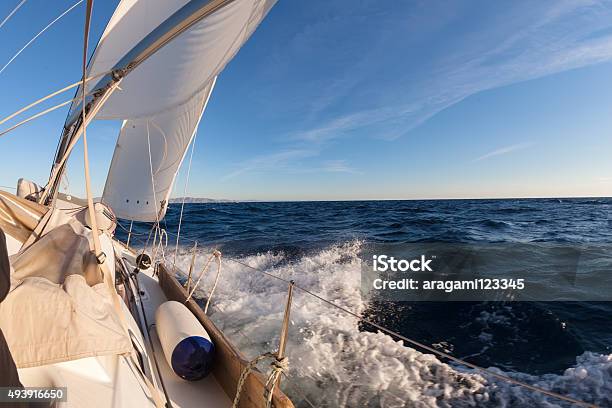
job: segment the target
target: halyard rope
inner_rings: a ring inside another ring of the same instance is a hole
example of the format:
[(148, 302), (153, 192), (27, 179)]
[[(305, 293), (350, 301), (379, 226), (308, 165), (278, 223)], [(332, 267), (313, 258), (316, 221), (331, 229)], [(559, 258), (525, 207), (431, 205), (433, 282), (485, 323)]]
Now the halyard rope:
[[(428, 351), (434, 354), (498, 379), (514, 384), (545, 395), (578, 405), (593, 408), (598, 406), (580, 400), (550, 391), (540, 387), (523, 382), (466, 361), (407, 337), (383, 326), (335, 303), (307, 289), (295, 284), (294, 287), (311, 296), (358, 319), (358, 320), (368, 324), (391, 336)], [(230, 258), (228, 259), (243, 266), (268, 276), (286, 283), (290, 283), (291, 281), (234, 259)]]
[[(93, 195), (91, 189), (91, 184), (89, 167), (88, 150), (87, 136), (86, 132), (87, 128), (85, 103), (82, 108), (83, 134), (83, 147), (84, 161), (85, 183), (89, 216), (89, 220), (91, 225), (94, 248), (95, 255), (99, 264), (103, 263), (105, 257), (102, 252), (99, 237), (99, 231), (97, 227), (96, 213), (93, 201)], [(93, 0), (87, 0), (86, 10), (83, 51), (82, 76), (82, 97), (85, 101), (85, 85), (87, 66), (88, 43), (92, 9), (93, 5)], [(111, 291), (111, 296), (115, 295)]]

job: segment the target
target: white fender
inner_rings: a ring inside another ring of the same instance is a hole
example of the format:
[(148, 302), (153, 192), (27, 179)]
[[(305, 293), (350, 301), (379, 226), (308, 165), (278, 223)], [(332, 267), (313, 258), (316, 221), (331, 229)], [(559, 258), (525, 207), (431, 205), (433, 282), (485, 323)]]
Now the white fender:
[(192, 381), (204, 378), (211, 371), (214, 354), (214, 346), (208, 334), (197, 319), (184, 304), (174, 301), (168, 301), (161, 304), (155, 314), (156, 328), (167, 363), (179, 377)]

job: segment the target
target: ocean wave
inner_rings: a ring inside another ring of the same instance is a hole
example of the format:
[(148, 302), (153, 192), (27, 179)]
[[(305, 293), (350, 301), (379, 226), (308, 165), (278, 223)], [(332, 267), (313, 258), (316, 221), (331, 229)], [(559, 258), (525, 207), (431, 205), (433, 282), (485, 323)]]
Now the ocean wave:
[(499, 208), (494, 210), (495, 213), (506, 214), (520, 214), (525, 213), (538, 212), (542, 211), (542, 209), (531, 207), (502, 207), (504, 208)]
[[(422, 353), (380, 332), (364, 331), (356, 319), (296, 289), (291, 315), (290, 336), (287, 351), (290, 360), (289, 381), (283, 380), (283, 387), (299, 407), (306, 406), (302, 399), (303, 394), (318, 407), (514, 407), (564, 407), (569, 405), (512, 384), (493, 379), (475, 371), (444, 363), (431, 354)], [(249, 358), (277, 348), (287, 289), (286, 283), (246, 268), (230, 259), (223, 261), (222, 275), (213, 299), (211, 318)], [(294, 279), (297, 284), (359, 315), (367, 310), (369, 302), (361, 297), (359, 253), (363, 244), (359, 241), (351, 241), (311, 253), (287, 260), (283, 251), (267, 252), (234, 259), (286, 279)], [(575, 365), (560, 374), (531, 375), (526, 373), (506, 372), (511, 377), (592, 403), (607, 406), (612, 406), (612, 356), (587, 352), (577, 357)], [(507, 315), (482, 312), (479, 317), (485, 324), (506, 324)], [(198, 297), (206, 297), (215, 277), (211, 272), (196, 292)], [(190, 260), (188, 250), (183, 249), (177, 263), (182, 270), (187, 270)], [(196, 269), (201, 268), (207, 256), (203, 253), (197, 260)]]
[(511, 227), (512, 223), (505, 221), (488, 219), (484, 219), (484, 220), (477, 221), (476, 223), (490, 229), (504, 229), (510, 227)]

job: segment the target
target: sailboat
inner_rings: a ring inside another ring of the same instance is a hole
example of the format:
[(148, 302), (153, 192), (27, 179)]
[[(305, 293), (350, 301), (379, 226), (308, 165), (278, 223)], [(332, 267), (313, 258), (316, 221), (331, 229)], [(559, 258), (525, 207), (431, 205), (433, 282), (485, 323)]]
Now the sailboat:
[[(87, 0), (82, 79), (33, 103), (1, 120), (0, 124), (65, 91), (76, 88), (75, 98), (36, 114), (1, 132), (0, 136), (44, 114), (70, 104), (47, 182), (41, 185), (20, 178), (15, 194), (0, 190), (0, 237), (0, 273), (10, 263), (10, 289), (0, 301), (0, 358), (5, 356), (3, 345), (10, 351), (11, 361), (0, 370), (14, 370), (18, 381), (9, 388), (0, 387), (0, 402), (40, 402), (59, 407), (201, 407), (292, 408), (294, 404), (281, 388), (288, 362), (285, 351), (293, 288), (396, 339), (497, 381), (502, 381), (558, 401), (589, 407), (594, 405), (474, 364), (407, 337), (284, 278), (260, 271), (287, 284), (287, 299), (277, 348), (248, 360), (206, 314), (220, 272), (221, 252), (213, 251), (198, 278), (192, 280), (193, 262), (187, 274), (164, 256), (166, 234), (160, 223), (164, 219), (178, 172), (193, 141), (219, 74), (246, 42), (271, 9), (276, 0), (120, 0), (88, 62), (87, 57), (92, 0)], [(86, 127), (94, 120), (118, 120), (122, 123), (101, 198), (94, 201), (90, 181)], [(59, 191), (69, 157), (79, 142), (83, 142), (86, 196), (81, 198)], [(151, 224), (146, 244), (138, 249), (130, 245), (131, 226), (125, 243), (114, 235), (121, 220)], [(205, 271), (217, 264), (217, 276), (203, 308), (193, 297)], [(176, 276), (186, 276), (184, 283)]]
[[(291, 400), (280, 391), (280, 375), (287, 363), (280, 348), (263, 356), (272, 362), (270, 375), (259, 371), (217, 328), (191, 296), (197, 282), (188, 281), (189, 289), (176, 279), (175, 267), (117, 240), (114, 235), (118, 219), (153, 223), (152, 232), (157, 238), (177, 174), (198, 127), (218, 76), (273, 7), (275, 0), (121, 0), (112, 15), (86, 67), (66, 119), (47, 183), (43, 186), (20, 178), (16, 194), (0, 191), (0, 227), (6, 235), (6, 251), (10, 257), (10, 292), (0, 304), (0, 325), (15, 364), (23, 390), (37, 390), (25, 396), (16, 391), (15, 397), (72, 407), (293, 407)], [(101, 199), (94, 203), (89, 183), (86, 128), (92, 121), (108, 119), (123, 121)], [(66, 169), (66, 162), (78, 141), (84, 141), (87, 197), (82, 199), (60, 192), (59, 186)], [(87, 4), (86, 39), (92, 10), (90, 0)], [(210, 261), (219, 260), (220, 253), (214, 253)]]

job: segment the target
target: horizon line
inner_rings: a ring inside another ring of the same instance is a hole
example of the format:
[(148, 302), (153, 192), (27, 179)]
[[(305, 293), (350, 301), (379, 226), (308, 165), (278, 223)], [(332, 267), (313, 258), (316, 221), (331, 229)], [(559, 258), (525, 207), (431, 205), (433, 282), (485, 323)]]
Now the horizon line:
[(534, 199), (595, 199), (612, 198), (612, 196), (590, 195), (578, 195), (576, 196), (519, 196), (497, 197), (455, 197), (433, 198), (381, 198), (369, 199), (365, 198), (347, 199), (239, 199), (196, 197), (191, 196), (187, 197), (172, 197), (170, 200), (194, 199), (208, 200), (220, 202), (308, 202), (343, 202), (384, 201), (449, 201), (453, 200), (457, 201), (462, 200), (511, 200)]

